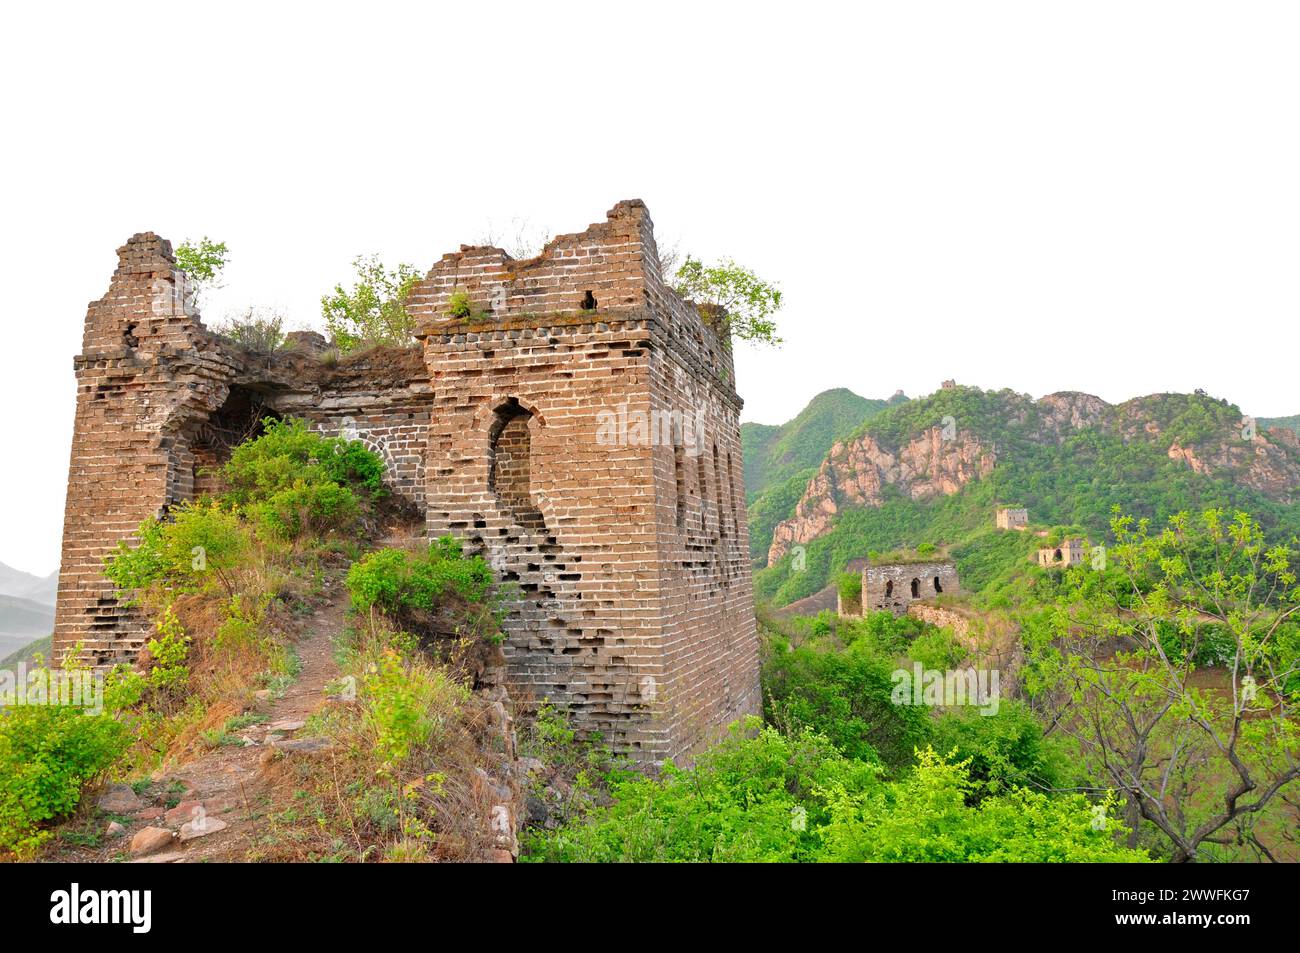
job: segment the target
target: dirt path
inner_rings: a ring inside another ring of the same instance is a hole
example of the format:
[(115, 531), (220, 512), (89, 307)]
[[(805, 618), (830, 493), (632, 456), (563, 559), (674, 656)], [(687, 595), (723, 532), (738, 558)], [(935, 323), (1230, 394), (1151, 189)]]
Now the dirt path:
[(102, 832), (114, 817), (125, 830), (112, 830), (95, 848), (68, 848), (47, 859), (58, 861), (128, 861), (140, 863), (172, 863), (208, 860), (240, 860), (255, 840), (267, 807), (265, 766), (277, 751), (310, 753), (327, 747), (323, 739), (298, 736), (308, 717), (330, 703), (325, 694), (326, 685), (340, 677), (333, 646), (345, 626), (346, 594), (338, 578), (326, 582), (325, 601), (306, 621), (293, 646), (301, 664), (297, 677), (279, 698), (261, 697), (249, 714), (259, 716), (260, 722), (232, 733), (243, 743), (226, 743), (168, 771), (150, 787), (150, 796), (139, 797), (127, 785), (111, 785), (98, 799), (99, 810), (112, 817), (101, 816), (95, 821)]

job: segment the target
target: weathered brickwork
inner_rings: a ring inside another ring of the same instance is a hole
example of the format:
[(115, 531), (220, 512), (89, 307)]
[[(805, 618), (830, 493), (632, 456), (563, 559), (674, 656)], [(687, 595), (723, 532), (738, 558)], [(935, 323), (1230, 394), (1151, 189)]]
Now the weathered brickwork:
[(739, 435), (739, 409), (728, 337), (662, 282), (648, 210), (636, 201), (621, 203), (588, 231), (555, 238), (537, 258), (516, 262), (499, 249), (465, 247), (437, 262), (407, 300), (419, 326), (419, 348), (367, 352), (334, 365), (319, 359), (323, 341), (305, 334), (290, 352), (254, 356), (207, 332), (186, 300), (168, 244), (152, 235), (136, 235), (124, 248), (108, 296), (90, 306), (84, 354), (77, 359), (79, 391), (55, 642), (63, 649), (83, 640), (85, 654), (101, 663), (134, 655), (144, 635), (142, 624), (118, 604), (101, 572), (103, 554), (146, 518), (217, 483), (209, 471), (267, 415), (304, 417), (321, 429), (363, 440), (385, 457), (393, 486), (426, 512), (429, 535), (454, 533), (484, 555), (518, 595), (506, 624), (505, 666), (492, 674), (526, 707), (549, 698), (645, 764), (689, 755), (736, 717), (759, 710), (758, 646), (753, 613)]
[(865, 613), (876, 611), (890, 611), (897, 615), (905, 614), (912, 602), (923, 599), (931, 599), (944, 594), (957, 594), (960, 590), (960, 583), (955, 565), (949, 561), (926, 563), (900, 563), (868, 565), (862, 569), (861, 610)]

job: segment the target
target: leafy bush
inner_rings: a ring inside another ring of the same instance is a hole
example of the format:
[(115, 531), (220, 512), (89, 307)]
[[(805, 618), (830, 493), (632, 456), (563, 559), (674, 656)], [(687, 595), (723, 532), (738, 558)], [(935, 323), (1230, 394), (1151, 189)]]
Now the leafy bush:
[(906, 654), (927, 669), (945, 671), (955, 669), (967, 658), (968, 650), (957, 641), (949, 629), (933, 628), (914, 638)]
[(382, 492), (383, 460), (359, 441), (350, 441), (340, 437), (329, 437), (308, 429), (304, 421), (296, 419), (277, 420), (268, 417), (263, 423), (266, 432), (261, 436), (236, 447), (224, 469), (231, 499), (238, 504), (266, 502), (282, 492), (296, 488), (300, 484), (310, 487), (332, 482), (341, 486), (365, 491), (373, 495)]
[(846, 756), (865, 761), (882, 760), (892, 768), (910, 764), (914, 747), (924, 741), (928, 727), (928, 712), (919, 706), (899, 706), (891, 702), (893, 661), (874, 653), (866, 642), (840, 651), (820, 645), (807, 645), (787, 651), (771, 651), (763, 667), (764, 712), (768, 721), (790, 732), (812, 730), (827, 738)]
[(330, 295), (321, 296), (321, 304), (326, 326), (339, 350), (345, 353), (368, 346), (385, 345), (402, 347), (414, 344), (415, 321), (405, 307), (405, 298), (422, 275), (413, 265), (400, 264), (390, 270), (376, 256), (364, 257), (359, 256), (353, 262), (357, 280), (350, 290), (339, 284)]
[(975, 708), (958, 706), (946, 710), (933, 724), (930, 743), (935, 750), (948, 756), (949, 760), (967, 763), (973, 794), (999, 793), (1010, 787), (1017, 786), (1040, 790), (1059, 786), (1067, 773), (1061, 748), (1044, 740), (1041, 727), (1028, 707), (1014, 699), (1002, 699), (996, 714), (988, 715)]
[(481, 556), (465, 557), (458, 539), (447, 536), (434, 541), (423, 554), (414, 554), (404, 550), (388, 548), (369, 553), (351, 567), (346, 580), (353, 608), (364, 613), (374, 607), (399, 619), (413, 613), (431, 611), (450, 593), (472, 603), (484, 602), (492, 582), (491, 570)]
[(92, 715), (83, 708), (65, 704), (10, 705), (0, 709), (0, 855), (11, 853), (20, 858), (29, 857), (51, 834), (40, 825), (68, 814), (77, 808), (83, 788), (97, 779), (124, 753), (131, 741), (130, 729), (116, 717), (116, 710), (138, 696), (116, 685), (121, 673), (112, 674), (105, 688), (105, 711)]
[(806, 731), (789, 738), (752, 720), (734, 725), (727, 739), (701, 755), (695, 768), (683, 771), (668, 763), (659, 782), (631, 773), (614, 778), (611, 789), (614, 805), (597, 810), (554, 832), (534, 832), (528, 836), (528, 859), (573, 862), (729, 862), (814, 860), (819, 849), (817, 830), (830, 819), (823, 791), (833, 786), (855, 792), (874, 785), (879, 768), (842, 757), (826, 739)]
[(278, 350), (286, 342), (283, 327), (284, 318), (279, 314), (248, 308), (241, 314), (230, 314), (213, 328), (216, 333), (243, 347), (256, 352), (267, 353)]
[(844, 572), (838, 575), (836, 582), (839, 597), (844, 605), (854, 605), (858, 603), (861, 597), (861, 573)]
[(439, 701), (449, 693), (461, 695), (465, 690), (449, 680), (444, 670), (411, 664), (395, 648), (387, 648), (364, 677), (360, 697), (363, 712), (362, 723), (372, 733), (374, 754), (382, 771), (390, 772), (404, 762), (414, 749), (428, 744), (439, 725)]
[(253, 514), (259, 526), (272, 537), (291, 541), (307, 534), (323, 536), (331, 532), (345, 530), (355, 523), (361, 510), (351, 489), (333, 482), (310, 484), (298, 479), (293, 486), (278, 491), (265, 500), (253, 506)]
[[(928, 749), (919, 753), (917, 767), (898, 781), (872, 789), (853, 790), (843, 785), (827, 793), (831, 818), (824, 831), (822, 859), (843, 862), (1137, 862), (1149, 860), (1144, 852), (1119, 846), (1115, 838), (1126, 831), (1113, 819), (1101, 830), (1094, 826), (1093, 806), (1081, 795), (1051, 797), (1019, 787), (974, 803), (968, 764), (952, 763)], [(1109, 799), (1104, 804), (1109, 814), (1116, 805)]]
[(197, 591), (213, 576), (229, 587), (229, 573), (246, 554), (250, 541), (237, 516), (217, 502), (185, 502), (172, 509), (167, 523), (150, 518), (138, 529), (139, 543), (134, 547), (124, 540), (105, 559), (105, 573), (121, 592), (147, 589), (156, 584), (165, 584), (181, 591)]
[(1146, 854), (1118, 846), (1114, 839), (1124, 831), (1116, 822), (1095, 830), (1093, 806), (1081, 795), (1056, 798), (1016, 788), (973, 804), (968, 765), (948, 761), (928, 749), (918, 754), (915, 768), (897, 781), (883, 781), (881, 768), (845, 757), (825, 738), (807, 730), (788, 736), (752, 721), (734, 726), (725, 742), (702, 755), (694, 769), (682, 771), (669, 764), (658, 782), (636, 775), (615, 779), (611, 791), (614, 802), (551, 832), (531, 832), (527, 837), (528, 860), (579, 862), (894, 860), (936, 861), (1145, 861)]

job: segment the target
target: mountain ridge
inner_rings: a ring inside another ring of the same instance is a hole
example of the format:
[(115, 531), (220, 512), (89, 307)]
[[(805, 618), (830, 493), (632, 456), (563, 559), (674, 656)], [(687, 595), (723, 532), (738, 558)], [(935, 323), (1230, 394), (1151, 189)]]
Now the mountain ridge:
[[(767, 564), (756, 579), (756, 591), (788, 600), (809, 595), (846, 561), (866, 555), (868, 547), (882, 549), (922, 543), (959, 543), (991, 526), (997, 504), (1029, 505), (1033, 521), (1081, 526), (1099, 534), (1105, 531), (1112, 503), (1144, 515), (1158, 516), (1206, 504), (1247, 508), (1273, 524), (1300, 527), (1300, 440), (1293, 431), (1255, 428), (1234, 404), (1202, 394), (1152, 394), (1113, 405), (1089, 393), (1063, 392), (1036, 399), (1009, 390), (989, 391), (954, 385), (877, 414), (833, 445), (799, 493), (786, 490), (786, 515), (773, 525), (765, 560), (756, 552), (756, 565)], [(806, 546), (813, 574), (805, 580), (778, 569), (794, 545)]]

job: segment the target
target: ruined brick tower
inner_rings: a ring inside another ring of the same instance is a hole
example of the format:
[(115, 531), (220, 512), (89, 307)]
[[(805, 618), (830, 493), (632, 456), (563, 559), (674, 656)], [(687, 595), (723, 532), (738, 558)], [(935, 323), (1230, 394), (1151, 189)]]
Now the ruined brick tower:
[(186, 300), (184, 275), (175, 269), (167, 243), (150, 234), (136, 236), (123, 248), (108, 296), (89, 307), (83, 353), (77, 360), (78, 404), (70, 477), (55, 645), (77, 644), (100, 664), (134, 655), (146, 634), (142, 621), (119, 605), (101, 571), (102, 555), (146, 518), (203, 489), (198, 467), (215, 463), (267, 413), (304, 417), (323, 430), (362, 439), (386, 458), (391, 486), (425, 511), (428, 535), (454, 534), (487, 557), (503, 582), (517, 586), (500, 677), (524, 706), (548, 698), (572, 711), (577, 722), (645, 763), (689, 755), (734, 718), (759, 710), (758, 662), (743, 491), (738, 399), (728, 336), (664, 285), (650, 219), (643, 202), (627, 201), (582, 233), (557, 237), (535, 258), (516, 262), (497, 248), (466, 247), (438, 261), (408, 299), (422, 345), (358, 355), (331, 367), (303, 350), (254, 356), (205, 330)]

